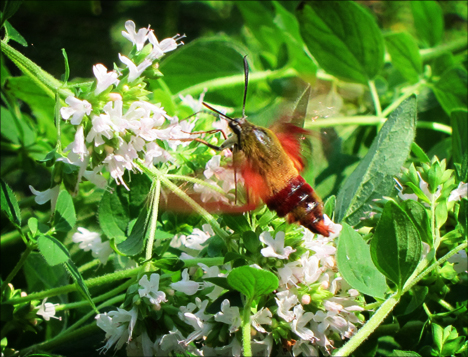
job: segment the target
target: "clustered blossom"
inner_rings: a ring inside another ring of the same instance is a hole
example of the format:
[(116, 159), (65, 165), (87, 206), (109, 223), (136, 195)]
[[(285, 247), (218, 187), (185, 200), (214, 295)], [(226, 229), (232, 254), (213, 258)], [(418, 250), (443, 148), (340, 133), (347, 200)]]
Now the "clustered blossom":
[[(84, 177), (102, 187), (104, 183), (99, 174), (104, 167), (109, 171), (112, 178), (127, 188), (124, 176), (126, 172), (137, 169), (136, 160), (141, 159), (147, 167), (159, 162), (175, 161), (169, 152), (155, 143), (158, 139), (166, 142), (173, 151), (179, 145), (185, 145), (189, 143), (178, 140), (192, 137), (190, 133), (195, 123), (186, 121), (179, 123), (178, 117), (169, 117), (163, 107), (141, 100), (127, 101), (123, 99), (131, 84), (141, 77), (144, 71), (167, 52), (175, 50), (183, 42), (178, 42), (183, 36), (165, 39), (159, 42), (150, 28), (141, 28), (136, 33), (134, 21), (127, 21), (125, 25), (126, 30), (121, 34), (135, 45), (137, 52), (142, 51), (147, 41), (152, 48), (145, 58), (137, 63), (123, 55), (119, 54), (120, 61), (128, 68), (128, 75), (124, 76), (121, 71), (108, 71), (104, 65), (98, 64), (93, 67), (93, 72), (96, 78), (96, 85), (93, 95), (100, 96), (100, 100), (107, 98), (109, 101), (100, 108), (91, 106), (92, 98), (80, 99), (70, 95), (65, 101), (68, 106), (60, 109), (61, 117), (77, 127), (77, 133), (74, 141), (65, 149), (70, 152), (64, 161), (80, 167), (78, 182)], [(93, 163), (91, 170), (86, 170), (93, 152), (103, 152), (107, 155), (99, 164)], [(140, 98), (144, 98), (143, 87), (139, 86)], [(83, 125), (85, 118), (92, 125)], [(113, 87), (118, 93), (110, 93)], [(122, 87), (121, 80), (128, 84)]]
[[(275, 257), (284, 264), (276, 270), (281, 285), (274, 293), (273, 305), (259, 307), (258, 311), (252, 313), (251, 324), (256, 333), (252, 341), (253, 354), (269, 356), (275, 343), (272, 336), (273, 320), (283, 321), (288, 325), (290, 338), (297, 341), (292, 347), (293, 356), (318, 355), (320, 349), (325, 354), (331, 354), (337, 335), (343, 339), (351, 337), (362, 322), (356, 314), (363, 310), (356, 290), (350, 288), (337, 273), (335, 257), (336, 251), (334, 243), (342, 228), (325, 216), (325, 222), (333, 233), (329, 238), (316, 235), (305, 229), (300, 246), (305, 253), (291, 261), (292, 254), (298, 250), (286, 245), (287, 239), (284, 232), (277, 232), (274, 236), (269, 232), (262, 232), (259, 239), (265, 245), (259, 252), (264, 257)], [(222, 295), (224, 289), (205, 280), (212, 277), (219, 278), (228, 276), (232, 268), (230, 264), (211, 267), (199, 262), (198, 267), (202, 269), (203, 275), (196, 268), (184, 269), (178, 281), (164, 279), (158, 274), (144, 275), (138, 282), (137, 296), (145, 303), (139, 305), (140, 310), (146, 304), (152, 310), (164, 311), (164, 304), (170, 304), (176, 294), (190, 300), (187, 304), (179, 307), (178, 320), (190, 327), (180, 330), (175, 327), (161, 335), (155, 336), (144, 329), (135, 336), (132, 332), (138, 312), (122, 310), (97, 316), (98, 324), (106, 333), (106, 343), (102, 350), (107, 351), (113, 344), (117, 350), (127, 341), (127, 355), (151, 355), (166, 354), (170, 351), (182, 353), (190, 352), (195, 355), (223, 355), (242, 356), (242, 346), (239, 333), (242, 322), (242, 310), (228, 299), (223, 299), (217, 312), (207, 312), (208, 306)], [(173, 248), (184, 250), (196, 255), (205, 248), (205, 242), (215, 234), (209, 225), (203, 225), (202, 229), (195, 228), (190, 236), (175, 236), (172, 242)], [(213, 347), (204, 345), (199, 351), (192, 342), (204, 342), (212, 332), (220, 330), (224, 325), (229, 337), (223, 346)], [(186, 258), (194, 258), (185, 252)]]

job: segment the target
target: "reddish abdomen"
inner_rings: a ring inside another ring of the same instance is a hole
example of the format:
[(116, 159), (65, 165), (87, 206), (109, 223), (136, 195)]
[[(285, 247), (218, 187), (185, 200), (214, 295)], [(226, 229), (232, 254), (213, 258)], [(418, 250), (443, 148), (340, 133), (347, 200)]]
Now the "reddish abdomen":
[(266, 203), (269, 208), (276, 211), (281, 218), (288, 215), (291, 222), (298, 222), (311, 231), (322, 235), (328, 237), (331, 231), (324, 221), (321, 201), (315, 193), (311, 186), (299, 175), (295, 179), (291, 180), (287, 186), (267, 200)]

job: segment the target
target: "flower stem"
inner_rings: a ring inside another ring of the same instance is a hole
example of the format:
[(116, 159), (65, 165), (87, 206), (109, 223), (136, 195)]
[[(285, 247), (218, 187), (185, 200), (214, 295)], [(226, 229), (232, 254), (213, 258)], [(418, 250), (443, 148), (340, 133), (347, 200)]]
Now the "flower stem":
[(224, 240), (227, 240), (228, 234), (223, 230), (221, 228), (218, 223), (211, 214), (208, 213), (204, 208), (199, 205), (183, 191), (179, 187), (173, 183), (161, 172), (155, 167), (148, 168), (148, 167), (144, 165), (143, 161), (139, 160), (136, 163), (140, 169), (144, 172), (151, 178), (160, 180), (162, 184), (175, 194), (191, 207), (194, 211), (202, 216), (212, 227), (214, 232)]
[(333, 355), (343, 357), (348, 356), (368, 338), (372, 333), (382, 322), (400, 300), (399, 296), (395, 293), (386, 300), (375, 313), (357, 333), (342, 347), (334, 352)]
[[(156, 179), (153, 183), (151, 190), (152, 199), (151, 206), (151, 219), (148, 236), (145, 257), (146, 261), (150, 261), (152, 257), (154, 240), (157, 224), (158, 212), (160, 196), (161, 188), (161, 181)], [(151, 269), (149, 264), (145, 266), (147, 269)]]
[(382, 110), (378, 94), (375, 84), (376, 83), (372, 80), (371, 79), (368, 83), (373, 101), (377, 117), (381, 117), (382, 115)]
[(48, 95), (53, 99), (55, 99), (55, 93), (58, 92), (62, 98), (73, 95), (72, 91), (63, 88), (63, 83), (55, 78), (18, 51), (3, 41), (1, 41), (1, 50), (16, 66)]
[(190, 268), (188, 267), (198, 266), (199, 263), (202, 263), (210, 267), (212, 266), (216, 266), (224, 264), (224, 257), (216, 257), (214, 258), (200, 258), (190, 259), (184, 260), (184, 268)]
[[(210, 88), (210, 90), (214, 90), (218, 89), (229, 88), (240, 84), (244, 84), (245, 79), (243, 73), (238, 75), (228, 76), (226, 77), (218, 78), (200, 83), (187, 88), (177, 93), (172, 96), (173, 99), (178, 99), (180, 95), (185, 95), (189, 94), (193, 95), (201, 93), (206, 88)], [(296, 70), (292, 68), (281, 69), (272, 71), (270, 70), (252, 73), (249, 74), (249, 79), (250, 83), (251, 83), (266, 79), (272, 79), (292, 77), (298, 74)]]
[[(13, 305), (34, 300), (41, 300), (47, 297), (50, 297), (75, 291), (79, 290), (78, 289), (76, 284), (71, 284), (63, 286), (36, 293), (31, 294), (24, 297), (16, 298), (8, 300), (8, 304), (9, 303)], [(95, 278), (85, 280), (85, 283), (88, 288), (95, 286), (113, 282), (123, 279), (132, 277), (136, 275), (141, 271), (141, 267), (134, 268), (116, 272)]]
[(252, 300), (251, 298), (247, 299), (246, 303), (244, 307), (242, 323), (242, 335), (243, 353), (244, 351), (243, 356), (248, 357), (252, 356), (251, 343), (251, 336), (250, 319)]

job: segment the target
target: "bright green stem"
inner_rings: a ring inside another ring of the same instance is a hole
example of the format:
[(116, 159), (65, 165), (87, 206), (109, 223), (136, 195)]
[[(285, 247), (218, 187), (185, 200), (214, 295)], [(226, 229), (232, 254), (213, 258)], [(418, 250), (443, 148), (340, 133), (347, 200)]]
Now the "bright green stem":
[(348, 356), (367, 339), (382, 322), (385, 318), (392, 310), (399, 301), (399, 297), (394, 294), (384, 302), (371, 318), (368, 320), (364, 326), (360, 328), (358, 332), (341, 348), (337, 350), (332, 354), (335, 356), (339, 356), (341, 357)]
[[(9, 303), (14, 305), (34, 300), (41, 300), (47, 297), (50, 297), (75, 291), (79, 290), (78, 289), (76, 284), (70, 284), (68, 285), (62, 286), (48, 290), (36, 293), (31, 294), (24, 297), (16, 298), (8, 300), (8, 304)], [(94, 286), (98, 286), (134, 276), (138, 274), (142, 267), (137, 267), (135, 268), (119, 271), (99, 277), (85, 280), (85, 283), (89, 289)]]
[[(240, 75), (236, 75), (219, 78), (200, 83), (185, 89), (172, 96), (173, 99), (178, 99), (180, 95), (186, 95), (190, 94), (193, 95), (201, 93), (205, 88), (210, 88), (210, 91), (226, 88), (230, 88), (240, 84), (244, 84), (245, 79), (243, 74), (238, 74)], [(271, 80), (272, 79), (284, 78), (297, 76), (298, 75), (297, 71), (292, 68), (288, 68), (286, 69), (281, 69), (273, 71), (269, 70), (249, 74), (249, 82), (251, 83), (267, 79)]]
[(62, 88), (63, 84), (62, 82), (56, 79), (18, 51), (3, 41), (1, 41), (1, 50), (19, 69), (42, 89), (43, 89), (45, 93), (53, 99), (55, 99), (55, 93), (58, 92), (63, 99), (73, 94), (70, 90)]
[[(151, 219), (148, 236), (146, 249), (145, 260), (150, 261), (152, 257), (154, 241), (155, 233), (156, 233), (158, 213), (160, 196), (161, 188), (161, 180), (157, 180), (153, 182), (151, 191), (152, 195), (151, 210)], [(151, 269), (150, 265), (146, 265), (146, 269)]]
[(251, 338), (250, 317), (251, 313), (252, 299), (247, 299), (245, 306), (244, 305), (242, 324), (242, 335), (243, 353), (244, 351), (243, 356), (248, 357), (252, 356), (251, 343)]
[(1, 291), (2, 295), (4, 291), (5, 291), (9, 284), (19, 271), (21, 269), (29, 255), (33, 249), (31, 246), (28, 246), (25, 251), (22, 255), (20, 259), (17, 263), (14, 268), (4, 281), (2, 285)]
[(179, 175), (169, 174), (165, 176), (169, 179), (180, 180), (194, 183), (202, 185), (222, 194), (227, 194), (220, 187), (212, 184), (207, 183), (207, 182), (197, 178), (184, 175)]
[(467, 49), (468, 45), (466, 38), (462, 37), (446, 44), (440, 45), (432, 48), (420, 50), (421, 59), (426, 62), (441, 55), (446, 52), (454, 52), (454, 53), (465, 50)]
[(220, 237), (225, 240), (228, 238), (228, 234), (223, 230), (221, 228), (218, 223), (211, 214), (210, 214), (198, 204), (176, 185), (169, 180), (161, 171), (154, 167), (149, 168), (145, 166), (142, 160), (138, 160), (136, 163), (141, 170), (147, 174), (150, 178), (160, 180), (162, 184), (168, 188), (172, 192), (180, 198), (191, 207), (194, 211), (202, 216), (211, 226), (216, 234)]
[(375, 83), (372, 79), (368, 83), (370, 90), (371, 95), (373, 100), (376, 113), (376, 116), (381, 117), (382, 115), (382, 111), (378, 93), (376, 88)]
[(420, 80), (420, 81), (412, 86), (405, 88), (405, 92), (391, 104), (382, 112), (382, 117), (388, 117), (389, 114), (394, 110), (405, 100), (411, 96), (419, 91), (426, 83), (424, 80)]
[[(310, 121), (305, 124), (305, 129), (311, 129), (331, 127), (343, 125), (363, 125), (374, 126), (383, 124), (387, 120), (383, 117), (371, 116), (353, 116), (351, 117), (333, 117), (326, 119), (319, 119), (314, 121)], [(417, 121), (417, 128), (421, 128), (430, 129), (451, 135), (452, 133), (452, 128), (444, 124), (433, 122), (425, 122)]]

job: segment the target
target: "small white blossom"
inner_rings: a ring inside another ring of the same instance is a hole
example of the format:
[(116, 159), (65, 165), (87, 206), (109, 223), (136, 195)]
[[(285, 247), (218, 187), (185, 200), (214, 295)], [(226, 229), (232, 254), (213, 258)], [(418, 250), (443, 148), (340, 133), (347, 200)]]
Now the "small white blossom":
[(140, 76), (152, 63), (153, 62), (148, 59), (144, 59), (138, 66), (134, 64), (132, 60), (127, 57), (120, 54), (119, 55), (119, 59), (126, 65), (129, 70), (128, 80), (128, 84), (132, 82)]
[(452, 191), (448, 199), (449, 203), (451, 201), (458, 201), (462, 199), (463, 198), (467, 198), (468, 196), (468, 183), (466, 183), (460, 182), (457, 188)]
[(105, 142), (103, 136), (110, 140), (113, 136), (113, 131), (111, 127), (112, 122), (111, 122), (108, 114), (102, 114), (98, 116), (94, 115), (92, 119), (92, 126), (86, 138), (86, 142), (92, 142), (93, 140), (96, 147), (104, 144)]
[(110, 154), (104, 159), (103, 163), (108, 165), (108, 169), (111, 175), (116, 181), (117, 184), (122, 184), (128, 191), (129, 189), (124, 180), (123, 181), (123, 176), (125, 172), (125, 169), (130, 170), (133, 168), (132, 162), (130, 162), (120, 155)]
[(125, 22), (125, 27), (128, 32), (122, 31), (122, 35), (130, 41), (135, 45), (136, 45), (137, 51), (141, 51), (148, 37), (149, 27), (147, 28), (142, 28), (138, 30), (138, 34), (135, 30), (136, 27), (134, 22), (130, 20), (129, 20)]
[(174, 283), (173, 283), (169, 286), (175, 290), (180, 291), (186, 294), (187, 295), (193, 295), (198, 291), (199, 287), (199, 283), (194, 281), (190, 281), (190, 278), (188, 273), (188, 269), (184, 269), (182, 273), (182, 280), (178, 282)]
[(151, 31), (148, 35), (148, 39), (151, 44), (153, 45), (153, 49), (151, 53), (148, 57), (150, 57), (152, 60), (161, 58), (167, 52), (175, 50), (178, 46), (177, 41), (178, 37), (179, 39), (178, 35), (174, 38), (167, 38), (159, 42), (154, 34), (154, 31)]
[(105, 352), (116, 343), (115, 350), (120, 349), (125, 342), (129, 342), (132, 337), (133, 329), (137, 319), (138, 311), (135, 306), (131, 311), (128, 311), (117, 307), (117, 311), (112, 311), (108, 313), (100, 314), (96, 315), (96, 325), (106, 332), (105, 337), (107, 341), (105, 345), (99, 350)]
[(170, 352), (168, 351), (183, 353), (188, 349), (184, 342), (185, 338), (180, 331), (175, 328), (173, 330), (169, 331), (169, 333), (162, 336), (161, 340), (155, 342), (155, 351), (159, 346), (163, 351)]
[(82, 227), (78, 227), (78, 232), (75, 232), (72, 237), (72, 241), (79, 244), (79, 248), (87, 251), (91, 250), (93, 257), (98, 258), (102, 264), (106, 263), (109, 256), (113, 251), (111, 247), (109, 241), (102, 242), (101, 237), (99, 233), (92, 232)]
[(50, 200), (51, 202), (51, 211), (54, 212), (56, 203), (60, 191), (60, 187), (61, 186), (57, 185), (44, 191), (38, 191), (33, 188), (30, 184), (29, 187), (32, 193), (36, 196), (35, 198), (35, 202), (40, 205), (44, 204)]
[(271, 257), (281, 259), (288, 259), (290, 254), (297, 251), (290, 246), (284, 247), (285, 233), (281, 231), (276, 234), (275, 238), (274, 240), (269, 232), (262, 232), (259, 237), (260, 241), (269, 247), (261, 249), (261, 254), (265, 257)]
[(198, 100), (195, 100), (192, 95), (189, 94), (185, 96), (181, 95), (179, 95), (180, 100), (181, 98), (182, 104), (183, 104), (189, 107), (193, 110), (194, 114), (200, 112), (203, 108), (203, 104), (204, 97), (207, 91), (207, 88), (204, 88), (203, 92), (200, 95)]
[(102, 166), (98, 166), (94, 168), (92, 169), (94, 170), (87, 170), (83, 173), (83, 177), (87, 179), (87, 180), (91, 182), (99, 188), (104, 189), (107, 185), (107, 180), (100, 173)]
[(319, 352), (314, 348), (310, 341), (299, 339), (301, 340), (297, 340), (292, 349), (292, 353), (294, 357), (301, 355), (305, 357), (317, 357), (319, 356)]
[(288, 322), (292, 322), (295, 317), (294, 311), (289, 311), (299, 303), (297, 296), (289, 290), (285, 290), (277, 293), (275, 299), (277, 303), (278, 307), (277, 314), (282, 318)]
[(312, 341), (316, 338), (315, 337), (314, 332), (310, 329), (306, 327), (310, 320), (314, 319), (314, 314), (311, 312), (304, 312), (302, 305), (299, 304), (294, 307), (294, 319), (291, 324), (291, 330), (298, 336), (302, 339)]
[(73, 96), (68, 96), (65, 101), (70, 107), (62, 107), (60, 110), (61, 115), (64, 120), (68, 120), (71, 117), (70, 123), (73, 125), (79, 125), (83, 119), (84, 115), (88, 115), (92, 112), (92, 107), (90, 103), (85, 100), (81, 101)]
[(140, 297), (147, 297), (154, 306), (159, 307), (162, 302), (167, 302), (166, 295), (163, 291), (159, 291), (159, 286), (160, 274), (152, 273), (149, 281), (147, 275), (145, 275), (140, 279), (139, 284), (142, 288), (138, 290)]
[[(203, 279), (213, 277), (224, 277), (225, 275), (226, 274), (220, 273), (219, 267), (217, 266), (208, 267), (208, 266), (202, 263), (198, 263), (198, 265), (202, 268), (204, 272)], [(204, 289), (208, 288), (213, 286), (214, 287), (213, 291), (206, 295), (209, 298), (214, 301), (215, 299), (219, 297), (224, 290), (223, 288), (210, 282), (206, 281), (202, 282)]]
[(71, 151), (79, 156), (81, 161), (84, 161), (84, 158), (89, 155), (89, 153), (86, 147), (85, 142), (83, 126), (81, 125), (80, 125), (77, 130), (75, 134), (75, 140), (66, 147), (64, 151), (68, 151), (71, 150)]
[(114, 71), (107, 72), (107, 68), (101, 64), (96, 64), (93, 68), (93, 72), (97, 80), (97, 85), (95, 91), (95, 95), (98, 95), (107, 89), (110, 85), (118, 85), (119, 81), (118, 78), (118, 74)]
[(36, 314), (41, 316), (45, 319), (43, 320), (49, 321), (51, 317), (60, 320), (61, 320), (61, 317), (56, 317), (55, 314), (56, 313), (55, 306), (59, 305), (60, 304), (46, 303), (47, 299), (46, 297), (42, 302)]
[(241, 319), (239, 309), (238, 307), (231, 307), (229, 299), (225, 299), (221, 304), (221, 311), (215, 314), (214, 317), (215, 321), (221, 322), (230, 325), (229, 332), (232, 333), (238, 330), (241, 324)]
[(195, 227), (192, 233), (186, 237), (181, 235), (181, 241), (184, 246), (188, 248), (197, 250), (201, 250), (205, 247), (202, 246), (211, 236), (214, 233), (210, 232), (203, 231)]
[(267, 331), (260, 325), (264, 324), (271, 325), (272, 323), (272, 315), (271, 311), (267, 308), (263, 308), (260, 310), (251, 317), (251, 323), (254, 328), (258, 331), (263, 333), (267, 333)]

